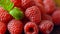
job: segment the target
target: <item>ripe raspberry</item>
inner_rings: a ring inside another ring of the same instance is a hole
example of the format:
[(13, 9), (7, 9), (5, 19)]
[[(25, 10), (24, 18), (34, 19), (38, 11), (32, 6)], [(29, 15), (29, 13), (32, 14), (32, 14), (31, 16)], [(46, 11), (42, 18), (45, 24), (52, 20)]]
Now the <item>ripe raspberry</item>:
[(53, 13), (53, 11), (54, 11), (56, 6), (54, 0), (45, 0), (43, 1), (46, 11), (46, 13), (49, 14)]
[(7, 28), (5, 24), (4, 23), (0, 21), (0, 34), (5, 34)]
[(14, 20), (11, 20), (8, 24), (8, 29), (11, 34), (21, 34), (23, 29), (23, 25), (21, 21), (13, 19)]
[(33, 0), (37, 5), (39, 3), (43, 5), (43, 0)]
[(58, 9), (55, 11), (54, 12), (52, 15), (52, 17), (54, 24), (58, 26), (59, 24), (60, 26), (60, 9)]
[(9, 1), (13, 2), (15, 7), (20, 7), (21, 5), (21, 0), (11, 0)]
[(43, 15), (42, 16), (42, 20), (48, 20), (52, 21), (52, 17), (49, 15), (45, 14)]
[(47, 20), (43, 20), (40, 24), (39, 27), (40, 31), (44, 34), (49, 34), (53, 29), (54, 25), (51, 21)]
[(38, 3), (34, 4), (38, 7), (41, 12), (41, 14), (46, 14), (46, 9), (45, 11), (44, 5), (43, 5), (40, 3)]
[(22, 0), (22, 8), (24, 8), (25, 9), (34, 5), (34, 2), (31, 0)]
[(37, 25), (33, 22), (28, 22), (24, 27), (25, 34), (38, 34), (38, 29)]
[(4, 22), (5, 23), (6, 23), (12, 19), (12, 16), (5, 10), (1, 7), (0, 8), (0, 21)]
[(30, 19), (30, 21), (37, 23), (35, 24), (39, 24), (39, 23), (41, 20), (41, 12), (40, 12), (38, 7), (37, 6), (33, 6), (29, 8), (28, 7), (25, 13), (26, 17)]

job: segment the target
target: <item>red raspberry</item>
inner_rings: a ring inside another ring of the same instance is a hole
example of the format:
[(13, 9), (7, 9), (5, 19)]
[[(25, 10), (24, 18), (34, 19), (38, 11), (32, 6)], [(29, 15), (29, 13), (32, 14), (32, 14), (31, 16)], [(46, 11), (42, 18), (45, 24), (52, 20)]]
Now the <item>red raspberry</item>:
[(33, 0), (35, 4), (40, 10), (42, 14), (46, 14), (46, 11), (43, 4), (43, 0)]
[(45, 14), (43, 15), (42, 16), (42, 20), (48, 20), (52, 21), (52, 17), (49, 15)]
[(9, 0), (14, 3), (14, 6), (19, 7), (21, 6), (21, 0)]
[(23, 25), (21, 21), (13, 19), (14, 20), (11, 20), (8, 24), (8, 29), (11, 34), (21, 34), (23, 29)]
[(52, 17), (54, 24), (58, 26), (59, 24), (60, 26), (60, 9), (58, 9), (55, 11), (54, 12), (52, 15)]
[(6, 23), (4, 23), (0, 21), (0, 34), (5, 34), (7, 28), (5, 24)]
[(5, 10), (1, 7), (0, 8), (0, 21), (1, 21), (5, 23), (11, 20), (12, 18), (12, 16)]
[(22, 0), (22, 7), (25, 9), (34, 5), (34, 2), (31, 0)]
[(43, 1), (46, 11), (46, 13), (49, 14), (53, 13), (53, 11), (54, 11), (56, 6), (54, 0), (45, 0)]
[(38, 34), (38, 29), (37, 25), (33, 22), (28, 22), (24, 27), (25, 34)]
[(43, 0), (33, 0), (37, 5), (39, 3), (43, 5)]
[(46, 14), (46, 9), (45, 11), (44, 5), (43, 5), (40, 3), (36, 3), (37, 8), (38, 7), (42, 14)]
[(40, 24), (39, 27), (40, 31), (44, 34), (49, 34), (53, 29), (54, 25), (51, 21), (47, 20), (43, 20)]
[(30, 21), (37, 23), (35, 24), (39, 24), (39, 23), (41, 20), (41, 12), (40, 12), (38, 7), (37, 6), (33, 6), (29, 8), (27, 8), (25, 13), (26, 17), (30, 19)]

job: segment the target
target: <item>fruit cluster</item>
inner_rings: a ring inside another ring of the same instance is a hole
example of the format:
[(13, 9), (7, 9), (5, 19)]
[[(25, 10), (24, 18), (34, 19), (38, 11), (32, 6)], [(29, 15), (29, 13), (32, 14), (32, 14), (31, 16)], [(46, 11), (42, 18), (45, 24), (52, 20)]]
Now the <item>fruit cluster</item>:
[[(10, 34), (24, 34), (22, 33), (27, 34), (40, 34), (41, 31), (41, 34), (50, 34), (54, 28), (54, 26), (60, 26), (60, 6), (57, 5), (60, 3), (56, 3), (59, 1), (55, 0), (0, 0), (0, 34), (7, 34), (7, 33)], [(10, 33), (8, 33), (8, 32), (9, 32)]]

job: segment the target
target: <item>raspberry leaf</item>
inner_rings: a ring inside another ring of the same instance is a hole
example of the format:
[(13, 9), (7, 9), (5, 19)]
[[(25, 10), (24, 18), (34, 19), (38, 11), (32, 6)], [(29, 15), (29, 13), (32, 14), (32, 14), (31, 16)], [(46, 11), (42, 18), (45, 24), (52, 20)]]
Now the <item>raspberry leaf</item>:
[(9, 0), (0, 0), (0, 6), (2, 6), (5, 10), (9, 11), (13, 8), (14, 4), (15, 3), (13, 3)]
[(11, 16), (12, 15), (15, 19), (22, 19), (23, 17), (23, 12), (19, 9), (16, 7), (15, 7), (9, 12)]

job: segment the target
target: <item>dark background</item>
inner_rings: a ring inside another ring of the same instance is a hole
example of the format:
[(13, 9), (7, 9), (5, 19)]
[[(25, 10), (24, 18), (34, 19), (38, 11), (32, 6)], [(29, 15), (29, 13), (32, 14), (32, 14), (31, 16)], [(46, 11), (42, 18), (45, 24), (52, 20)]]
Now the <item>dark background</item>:
[(60, 34), (60, 26), (55, 26), (52, 32), (50, 33), (53, 34)]

